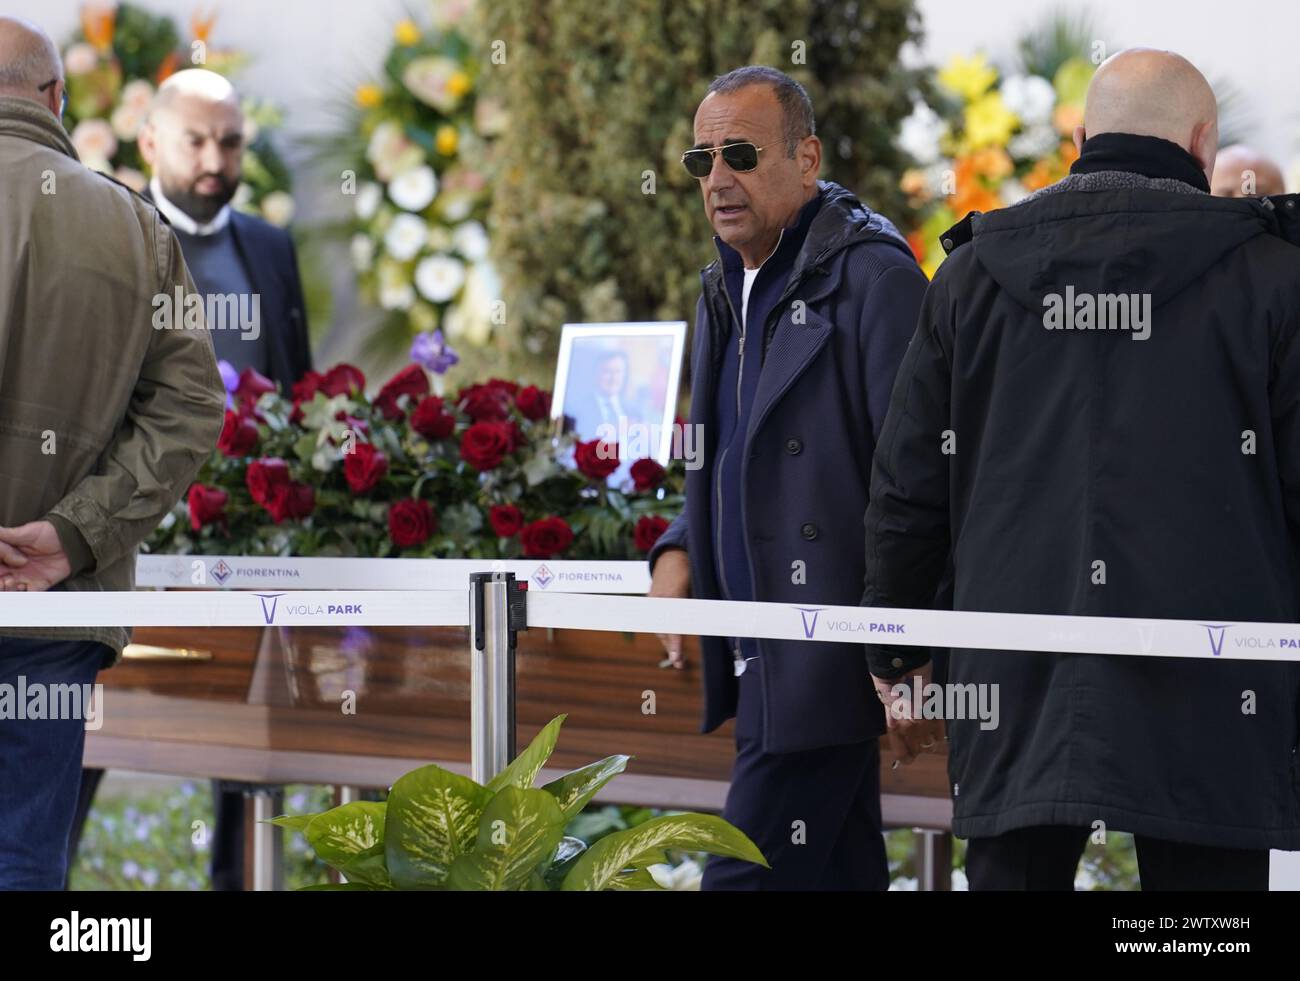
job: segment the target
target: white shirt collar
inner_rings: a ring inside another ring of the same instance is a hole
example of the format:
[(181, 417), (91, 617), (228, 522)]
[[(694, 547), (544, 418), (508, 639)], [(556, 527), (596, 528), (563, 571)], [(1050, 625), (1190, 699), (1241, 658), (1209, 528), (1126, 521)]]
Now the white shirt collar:
[(196, 236), (208, 236), (221, 231), (230, 222), (230, 204), (225, 205), (207, 224), (197, 222), (173, 203), (164, 195), (159, 178), (155, 174), (151, 179), (149, 185), (154, 204), (174, 227), (188, 234)]

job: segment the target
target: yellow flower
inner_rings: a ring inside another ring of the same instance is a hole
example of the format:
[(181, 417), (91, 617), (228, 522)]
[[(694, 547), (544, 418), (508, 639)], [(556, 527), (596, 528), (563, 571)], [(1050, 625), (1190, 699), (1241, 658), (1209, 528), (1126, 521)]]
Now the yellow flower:
[(372, 84), (363, 84), (357, 87), (355, 94), (355, 100), (357, 104), (363, 108), (372, 108), (380, 104), (382, 100), (382, 91), (378, 85)]
[(987, 146), (1005, 146), (1019, 124), (1019, 118), (1006, 107), (999, 93), (991, 91), (966, 107), (964, 114), (964, 140), (967, 147), (972, 150)]
[(997, 79), (997, 70), (990, 65), (982, 53), (969, 58), (957, 55), (937, 75), (938, 80), (945, 88), (962, 97), (968, 102), (972, 102), (985, 94)]
[(471, 83), (467, 74), (462, 71), (457, 71), (447, 80), (447, 89), (454, 96), (458, 98), (466, 94), (471, 89)]
[(458, 134), (456, 128), (450, 125), (442, 125), (437, 131), (435, 141), (437, 152), (442, 155), (449, 157), (455, 154), (458, 147)]
[(418, 43), (422, 36), (419, 28), (411, 19), (404, 19), (397, 24), (395, 30), (395, 36), (397, 43), (403, 46), (412, 46)]

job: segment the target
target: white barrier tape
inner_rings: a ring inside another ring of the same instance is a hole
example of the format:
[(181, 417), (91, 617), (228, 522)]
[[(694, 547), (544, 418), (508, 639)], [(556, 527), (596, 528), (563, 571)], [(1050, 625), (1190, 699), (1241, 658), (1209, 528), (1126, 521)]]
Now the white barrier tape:
[(337, 591), (227, 592), (221, 591), (0, 593), (0, 634), (5, 627), (187, 626), (202, 627), (269, 626), (383, 626), (468, 625), (468, 580), (454, 591)]
[[(873, 642), (904, 646), (1260, 660), (1300, 660), (1300, 624), (1223, 622), (886, 609), (845, 606), (801, 607), (786, 604), (570, 594), (529, 591), (528, 620), (529, 627), (743, 637), (861, 644)], [(0, 593), (0, 634), (5, 627), (140, 626), (191, 626), (202, 627), (328, 625), (347, 626), (466, 626), (468, 621), (468, 585), (454, 589), (407, 591), (382, 590), (249, 592), (217, 591)]]
[(530, 627), (665, 633), (850, 643), (878, 643), (928, 647), (1256, 660), (1300, 660), (1300, 624), (1247, 623), (889, 609), (848, 606), (799, 607), (787, 604), (612, 596), (545, 595), (529, 592), (528, 621)]
[(181, 555), (142, 555), (137, 558), (136, 581), (139, 587), (180, 587), (242, 589), (348, 589), (431, 590), (467, 588), (471, 572), (510, 572), (529, 583), (530, 591), (645, 594), (650, 585), (648, 566), (644, 561), (575, 561), (365, 558), (275, 558)]

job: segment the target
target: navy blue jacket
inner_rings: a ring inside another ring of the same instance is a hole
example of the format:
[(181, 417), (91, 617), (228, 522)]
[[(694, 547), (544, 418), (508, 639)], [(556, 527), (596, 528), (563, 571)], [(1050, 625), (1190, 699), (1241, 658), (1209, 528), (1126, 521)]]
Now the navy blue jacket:
[[(713, 558), (715, 521), (739, 521), (745, 537), (754, 600), (803, 606), (858, 605), (866, 565), (862, 540), (872, 453), (885, 416), (894, 377), (915, 328), (926, 281), (898, 230), (837, 184), (821, 182), (822, 202), (779, 301), (763, 325), (751, 321), (746, 348), (761, 340), (762, 365), (745, 435), (740, 496), (715, 515), (712, 462), (718, 450), (717, 387), (728, 338), (737, 326), (730, 311), (720, 261), (704, 269), (692, 345), (692, 424), (700, 426), (704, 466), (687, 472), (686, 507), (649, 554), (651, 566), (666, 547), (686, 548), (690, 559), (694, 598), (722, 599)], [(759, 640), (763, 678), (763, 739), (766, 752), (790, 752), (872, 739), (884, 731), (884, 720), (860, 646), (816, 642)], [(724, 638), (701, 638), (705, 692), (703, 731), (711, 731), (736, 714), (737, 685), (732, 658)]]

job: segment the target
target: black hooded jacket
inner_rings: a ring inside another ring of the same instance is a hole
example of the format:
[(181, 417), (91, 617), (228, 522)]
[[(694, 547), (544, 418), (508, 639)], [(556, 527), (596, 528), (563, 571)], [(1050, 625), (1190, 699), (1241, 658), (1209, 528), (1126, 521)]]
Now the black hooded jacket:
[[(1295, 623), (1300, 606), (1300, 250), (1280, 239), (1274, 209), (1256, 200), (1221, 199), (1132, 172), (1072, 178), (1027, 202), (974, 219), (970, 243), (955, 248), (929, 288), (875, 455), (867, 524), (867, 606), (930, 607), (946, 569), (952, 577), (952, 608), (980, 611)], [(1300, 848), (1300, 665), (1232, 659), (1231, 638), (1222, 661), (952, 650), (949, 683), (999, 685), (998, 727), (984, 732), (978, 720), (948, 722), (955, 833), (963, 837), (986, 837), (1033, 825), (1093, 825), (1185, 842), (1236, 848)], [(1126, 294), (1149, 307), (1148, 336), (1131, 329), (1046, 329), (1044, 313), (1070, 294)], [(888, 677), (897, 650), (868, 649), (874, 674)]]

